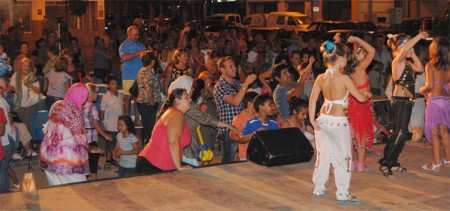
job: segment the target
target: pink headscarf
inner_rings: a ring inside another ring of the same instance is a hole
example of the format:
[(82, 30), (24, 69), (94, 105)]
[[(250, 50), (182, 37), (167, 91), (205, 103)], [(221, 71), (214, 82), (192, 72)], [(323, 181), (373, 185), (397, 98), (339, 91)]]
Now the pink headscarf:
[(64, 101), (68, 101), (74, 103), (79, 110), (81, 110), (83, 105), (86, 101), (88, 97), (88, 90), (86, 86), (84, 84), (80, 83), (75, 83), (70, 87), (65, 96)]

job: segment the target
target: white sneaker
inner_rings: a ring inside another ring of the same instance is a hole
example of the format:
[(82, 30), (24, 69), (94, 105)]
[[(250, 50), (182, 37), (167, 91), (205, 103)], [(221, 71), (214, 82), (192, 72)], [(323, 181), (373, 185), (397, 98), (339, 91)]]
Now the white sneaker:
[(27, 157), (32, 156), (33, 157), (38, 155), (35, 151), (31, 150), (27, 153)]
[(19, 160), (22, 159), (22, 155), (21, 157), (20, 153), (15, 152), (12, 156), (11, 159), (15, 160)]

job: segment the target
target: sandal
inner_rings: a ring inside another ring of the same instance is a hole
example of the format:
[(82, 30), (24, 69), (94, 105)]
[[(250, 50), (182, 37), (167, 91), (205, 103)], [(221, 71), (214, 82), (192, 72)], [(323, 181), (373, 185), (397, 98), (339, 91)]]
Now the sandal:
[(397, 166), (390, 167), (392, 168), (390, 169), (395, 171), (407, 173), (407, 169), (399, 165)]
[(441, 165), (448, 167), (450, 167), (450, 161), (448, 161), (444, 159), (441, 161)]
[(359, 173), (360, 173), (364, 172), (365, 166), (365, 164), (361, 162), (358, 162), (357, 164), (357, 168), (356, 166), (357, 170), (355, 170)]
[(313, 192), (313, 195), (317, 198), (321, 198), (325, 196), (325, 191), (316, 191), (318, 192)]
[(16, 184), (13, 184), (12, 189), (11, 187), (10, 191), (15, 192), (20, 192), (21, 191), (21, 187), (20, 183)]
[(347, 199), (341, 200), (337, 199), (336, 202), (339, 204), (344, 204), (355, 205), (360, 204), (360, 201), (357, 200), (355, 196), (351, 195), (351, 193), (349, 193), (349, 195)]
[(387, 177), (393, 175), (392, 171), (390, 170), (392, 169), (386, 166), (380, 166), (379, 169), (383, 174), (383, 175)]
[[(426, 164), (422, 166), (422, 169), (427, 170), (431, 171), (429, 170), (436, 171), (440, 171), (440, 168), (441, 164), (436, 164), (436, 165), (432, 163), (429, 164)], [(430, 169), (430, 164), (431, 164), (431, 168)]]

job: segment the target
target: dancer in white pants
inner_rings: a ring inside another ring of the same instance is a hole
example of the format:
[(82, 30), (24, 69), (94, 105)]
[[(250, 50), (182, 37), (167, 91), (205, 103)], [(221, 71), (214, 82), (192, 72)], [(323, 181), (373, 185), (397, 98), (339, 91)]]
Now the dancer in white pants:
[[(365, 91), (364, 95), (359, 92), (349, 76), (345, 73), (344, 68), (347, 63), (347, 55), (346, 48), (343, 44), (326, 41), (321, 47), (324, 61), (328, 67), (325, 73), (318, 76), (314, 85), (309, 104), (309, 114), (310, 120), (315, 129), (317, 154), (317, 158), (313, 175), (313, 181), (315, 185), (313, 194), (317, 196), (321, 196), (325, 194), (325, 185), (329, 176), (330, 163), (334, 168), (335, 181), (337, 189), (336, 194), (337, 202), (342, 203), (355, 204), (359, 202), (350, 194), (349, 189), (351, 174), (350, 170), (351, 154), (351, 145), (350, 132), (347, 115), (347, 109), (349, 93), (359, 101), (364, 102), (371, 98), (370, 92)], [(316, 104), (318, 97), (321, 92), (326, 100), (320, 110), (320, 114), (319, 118), (315, 119)]]
[(336, 197), (339, 200), (345, 200), (350, 198), (349, 187), (351, 177), (350, 164), (352, 157), (350, 131), (347, 117), (335, 116), (321, 114), (319, 118), (316, 120), (320, 128), (321, 129), (315, 132), (317, 153), (316, 158), (315, 169), (313, 175), (313, 181), (315, 185), (314, 194), (319, 196), (325, 194), (325, 185), (329, 177), (330, 163), (334, 168), (334, 174), (337, 188)]

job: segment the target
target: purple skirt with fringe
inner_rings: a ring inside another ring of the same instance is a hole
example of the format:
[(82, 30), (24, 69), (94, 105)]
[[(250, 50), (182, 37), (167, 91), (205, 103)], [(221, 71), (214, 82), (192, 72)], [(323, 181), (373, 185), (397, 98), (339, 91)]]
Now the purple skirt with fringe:
[(429, 100), (426, 107), (425, 116), (425, 122), (424, 129), (425, 135), (427, 140), (431, 143), (432, 139), (432, 129), (438, 125), (439, 124), (443, 124), (447, 126), (447, 128), (450, 128), (450, 97), (446, 96), (432, 96)]

